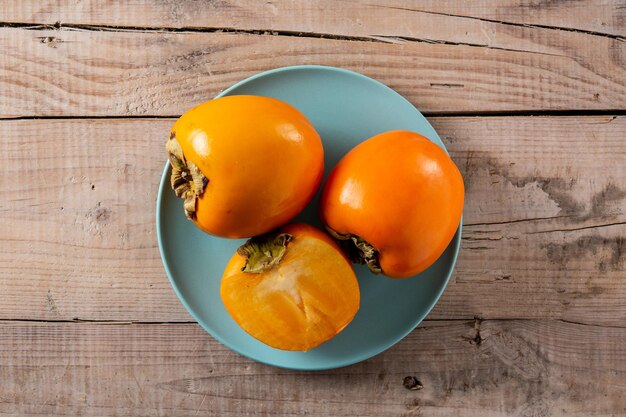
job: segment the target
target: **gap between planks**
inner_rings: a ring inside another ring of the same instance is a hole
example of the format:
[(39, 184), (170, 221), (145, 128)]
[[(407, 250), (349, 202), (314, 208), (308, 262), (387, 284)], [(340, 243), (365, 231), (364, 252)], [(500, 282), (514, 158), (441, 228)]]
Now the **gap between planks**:
[[(77, 319), (67, 320), (56, 320), (9, 318), (0, 318), (0, 325), (3, 323), (26, 323), (49, 324), (66, 324), (113, 325), (138, 325), (153, 326), (170, 325), (174, 326), (179, 325), (200, 325), (195, 321), (151, 321), (117, 320)], [(593, 323), (588, 323), (564, 319), (534, 319), (507, 317), (501, 318), (495, 317), (485, 318), (476, 316), (463, 318), (425, 319), (416, 326), (413, 331), (417, 330), (421, 327), (426, 327), (430, 323), (457, 322), (474, 322), (477, 327), (482, 323), (499, 321), (500, 322), (511, 322), (515, 321), (520, 322), (558, 322), (576, 325), (603, 328), (626, 329), (626, 325), (622, 326)]]
[[(592, 109), (588, 110), (555, 110), (533, 111), (527, 111), (461, 112), (421, 112), (422, 116), (429, 117), (517, 117), (577, 117), (610, 116), (614, 117), (608, 123), (620, 116), (626, 116), (626, 109)], [(53, 116), (30, 116), (0, 117), (0, 121), (41, 120), (113, 120), (136, 119), (176, 119), (180, 117), (180, 113), (175, 115), (117, 115), (85, 116), (75, 115)]]
[(536, 24), (518, 23), (494, 19), (485, 18), (473, 16), (469, 16), (447, 13), (416, 9), (390, 6), (382, 6), (387, 8), (420, 13), (458, 18), (469, 19), (484, 22), (494, 23), (509, 26), (531, 28), (537, 28), (562, 31), (573, 32), (595, 36), (608, 37), (613, 39), (626, 40), (624, 37), (617, 35), (596, 31), (582, 29), (570, 28), (559, 26)]
[[(226, 33), (236, 33), (284, 36), (294, 36), (341, 40), (392, 43), (396, 40), (403, 40), (421, 42), (438, 42), (434, 40), (427, 39), (385, 35), (355, 36), (316, 32), (269, 29), (246, 29), (231, 27), (205, 27), (197, 26), (163, 27), (122, 25), (65, 23), (58, 21), (53, 24), (37, 22), (0, 22), (0, 27), (13, 27), (34, 30), (65, 29), (74, 29), (90, 31), (123, 31), (146, 32), (164, 32), (213, 33), (217, 32)], [(474, 20), (516, 27), (533, 28), (579, 33), (592, 36), (603, 37), (625, 41), (626, 37), (608, 33), (589, 30), (537, 24), (518, 23), (499, 20), (437, 12), (414, 9), (393, 7), (389, 6), (390, 9), (396, 9), (435, 15)], [(464, 43), (449, 42), (449, 43), (463, 45)]]
[[(494, 46), (486, 44), (404, 36), (384, 35), (370, 35), (362, 36), (287, 30), (265, 29), (244, 29), (229, 27), (182, 27), (178, 28), (131, 26), (72, 24), (62, 24), (58, 21), (54, 25), (39, 23), (0, 22), (0, 27), (15, 28), (30, 30), (72, 30), (98, 32), (106, 31), (111, 32), (168, 33), (223, 33), (257, 35), (262, 35), (335, 40), (357, 42), (369, 42), (389, 44), (405, 43), (406, 42), (463, 46), (524, 53), (561, 56), (549, 53)], [(571, 29), (541, 25), (532, 25), (512, 23), (479, 18), (471, 18), (476, 20), (519, 27), (555, 30), (579, 33), (607, 38), (626, 42), (626, 37), (621, 36), (577, 29)], [(439, 14), (454, 17), (465, 17), (439, 13), (427, 12), (431, 14)]]

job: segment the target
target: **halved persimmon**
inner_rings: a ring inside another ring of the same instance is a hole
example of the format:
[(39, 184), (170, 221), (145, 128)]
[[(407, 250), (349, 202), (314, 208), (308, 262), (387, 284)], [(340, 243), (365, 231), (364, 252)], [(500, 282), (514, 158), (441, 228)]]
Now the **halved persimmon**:
[(253, 238), (239, 248), (226, 267), (222, 280), (220, 290), (223, 303), (229, 313), (242, 329), (265, 344), (282, 350), (307, 351), (332, 338), (350, 323), (359, 308), (360, 294), (358, 283), (352, 265), (332, 239), (318, 228), (303, 224), (290, 224), (275, 232)]

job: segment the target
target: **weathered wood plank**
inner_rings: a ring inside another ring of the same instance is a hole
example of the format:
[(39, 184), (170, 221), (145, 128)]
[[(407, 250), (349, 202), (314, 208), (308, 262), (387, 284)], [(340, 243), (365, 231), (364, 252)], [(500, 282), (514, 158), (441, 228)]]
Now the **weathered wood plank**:
[[(296, 416), (450, 416), (613, 416), (626, 414), (626, 329), (589, 326), (553, 321), (485, 321), (481, 323), (456, 322), (427, 322), (392, 349), (361, 364), (325, 372), (299, 372), (273, 368), (250, 361), (220, 345), (194, 324), (148, 325), (0, 322), (0, 382), (0, 415), (93, 416)], [(410, 390), (404, 387), (405, 377), (415, 377), (424, 389)]]
[[(440, 319), (481, 317), (490, 318), (557, 318), (585, 322), (622, 325), (626, 317), (624, 269), (624, 240), (626, 236), (626, 174), (623, 162), (626, 155), (626, 117), (447, 117), (431, 119), (464, 175), (467, 189), (463, 246), (455, 275), (431, 317)], [(182, 321), (191, 320), (174, 295), (165, 276), (156, 247), (154, 212), (157, 187), (165, 161), (162, 146), (173, 120), (120, 119), (116, 120), (29, 120), (0, 122), (0, 153), (4, 159), (0, 173), (0, 318)]]
[(275, 0), (261, 3), (242, 0), (210, 1), (185, 0), (156, 2), (148, 0), (137, 0), (130, 3), (117, 1), (42, 0), (35, 2), (3, 2), (0, 6), (0, 21), (26, 23), (52, 23), (127, 26), (166, 27), (225, 27), (245, 30), (256, 29), (335, 34), (352, 36), (371, 35), (422, 36), (438, 32), (437, 24), (462, 19), (477, 19), (521, 25), (538, 25), (626, 36), (626, 22), (623, 0), (584, 0), (564, 2), (535, 2), (524, 0), (486, 0), (467, 2), (452, 0), (407, 1), (397, 0), (363, 2), (326, 0), (311, 2), (288, 0)]
[[(0, 48), (5, 52), (0, 64), (0, 117), (27, 116), (82, 116), (175, 115), (211, 97), (240, 79), (270, 68), (300, 64), (321, 64), (349, 68), (378, 79), (400, 92), (423, 111), (440, 113), (588, 109), (602, 110), (626, 108), (626, 41), (572, 32), (504, 25), (500, 28), (488, 28), (488, 35), (505, 41), (484, 47), (484, 41), (443, 38), (452, 44), (436, 44), (393, 38), (374, 42), (306, 37), (224, 33), (166, 33), (140, 30), (99, 32), (71, 29), (52, 30), (0, 29)], [(485, 27), (496, 23), (471, 21), (466, 31), (484, 38)], [(457, 35), (459, 23), (437, 25)]]

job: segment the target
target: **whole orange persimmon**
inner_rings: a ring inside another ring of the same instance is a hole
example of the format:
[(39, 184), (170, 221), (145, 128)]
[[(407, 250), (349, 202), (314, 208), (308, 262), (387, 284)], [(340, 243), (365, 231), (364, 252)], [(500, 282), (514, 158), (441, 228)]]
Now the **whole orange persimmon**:
[(315, 129), (303, 114), (291, 105), (276, 99), (257, 96), (228, 96), (206, 102), (184, 113), (173, 126), (166, 148), (172, 167), (171, 184), (177, 196), (184, 199), (184, 214), (204, 231), (217, 236), (232, 238), (248, 237), (264, 233), (286, 223), (299, 213), (311, 200), (319, 187), (323, 174), (323, 150), (321, 140)]
[(331, 234), (349, 248), (354, 261), (366, 263), (371, 271), (395, 278), (405, 278), (424, 271), (442, 254), (453, 237), (461, 219), (464, 199), (463, 179), (457, 167), (444, 150), (423, 136), (409, 131), (390, 131), (373, 137), (363, 142), (347, 153), (330, 174), (323, 189), (320, 206), (322, 220)]
[(277, 231), (251, 239), (234, 254), (224, 271), (220, 291), (224, 306), (241, 328), (255, 338), (272, 347), (284, 350), (307, 351), (336, 336), (353, 318), (359, 308), (360, 294), (358, 283), (352, 265), (332, 239), (322, 231), (312, 226), (297, 223), (288, 225)]

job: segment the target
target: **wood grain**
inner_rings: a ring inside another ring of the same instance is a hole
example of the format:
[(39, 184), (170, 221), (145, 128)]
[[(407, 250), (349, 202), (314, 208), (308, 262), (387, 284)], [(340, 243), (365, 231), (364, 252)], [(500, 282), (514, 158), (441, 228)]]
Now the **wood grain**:
[[(118, 26), (172, 27), (224, 27), (246, 30), (256, 29), (333, 34), (353, 36), (371, 35), (422, 36), (439, 32), (438, 25), (448, 26), (450, 21), (477, 20), (479, 24), (494, 22), (503, 24), (536, 25), (565, 29), (581, 30), (610, 35), (626, 36), (626, 21), (623, 1), (591, 0), (538, 2), (518, 0), (485, 0), (466, 2), (452, 0), (406, 1), (402, 0), (372, 1), (344, 1), (324, 0), (312, 2), (289, 0), (276, 0), (264, 2), (249, 2), (244, 0), (206, 1), (189, 0), (165, 1), (136, 0), (132, 2), (65, 0), (40, 0), (36, 2), (3, 2), (0, 6), (0, 21), (25, 23), (109, 25)], [(446, 30), (449, 36), (455, 32), (439, 26), (441, 31)]]
[[(625, 0), (481, 0), (473, 2), (450, 0), (293, 1), (193, 0), (44, 0), (0, 2), (0, 119), (22, 118), (27, 120), (0, 120), (0, 311), (0, 416), (330, 416), (462, 416), (475, 417), (626, 416), (626, 293), (624, 243), (626, 239), (626, 5)], [(172, 291), (157, 252), (154, 219), (156, 193), (164, 162), (163, 144), (175, 116), (247, 76), (275, 67), (300, 64), (325, 64), (352, 69), (385, 82), (431, 116), (431, 120), (464, 175), (467, 192), (461, 253), (453, 278), (429, 319), (392, 349), (363, 363), (333, 371), (297, 372), (264, 366), (242, 357), (216, 342), (193, 322)], [(520, 117), (550, 111), (551, 117)]]
[[(75, 116), (177, 115), (247, 76), (275, 67), (302, 64), (320, 64), (349, 68), (376, 78), (394, 88), (427, 113), (468, 113), (555, 110), (606, 110), (626, 108), (626, 41), (576, 32), (506, 25), (473, 20), (458, 22), (453, 17), (439, 16), (451, 21), (435, 23), (435, 27), (455, 35), (444, 37), (445, 33), (429, 38), (369, 37), (347, 40), (304, 36), (206, 32), (166, 32), (138, 29), (109, 29), (105, 31), (71, 28), (55, 30), (30, 30), (10, 27), (0, 29), (0, 47), (6, 55), (0, 62), (0, 117)], [(459, 33), (473, 34), (465, 40)], [(485, 36), (494, 39), (485, 43)]]
[[(464, 175), (467, 191), (462, 250), (453, 280), (430, 317), (440, 319), (473, 318), (551, 318), (621, 326), (626, 318), (624, 267), (624, 241), (626, 237), (625, 142), (626, 117), (598, 116), (590, 117), (444, 117), (431, 119)], [(154, 213), (157, 188), (164, 163), (163, 144), (173, 120), (109, 119), (101, 120), (9, 120), (0, 122), (3, 135), (0, 152), (4, 159), (0, 170), (0, 318), (4, 319), (176, 321), (190, 320), (168, 283), (156, 247)]]
[[(255, 416), (292, 417), (305, 415), (382, 417), (389, 416), (614, 416), (626, 413), (626, 353), (623, 348), (626, 329), (589, 326), (553, 321), (521, 321), (447, 322), (426, 322), (403, 341), (388, 351), (365, 362), (346, 368), (320, 372), (299, 372), (273, 368), (250, 361), (220, 345), (195, 324), (149, 325), (2, 322), (0, 344), (0, 415), (93, 416)], [(420, 384), (424, 388), (417, 390), (406, 389), (404, 381), (408, 377), (407, 386)]]

